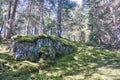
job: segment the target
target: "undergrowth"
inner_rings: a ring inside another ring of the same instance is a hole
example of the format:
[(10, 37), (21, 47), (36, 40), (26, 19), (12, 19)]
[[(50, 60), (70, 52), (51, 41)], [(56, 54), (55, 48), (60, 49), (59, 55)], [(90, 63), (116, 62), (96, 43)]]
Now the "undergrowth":
[[(22, 61), (17, 61), (13, 59), (14, 58), (10, 56), (9, 53), (4, 52), (4, 51), (0, 53), (0, 80), (76, 80), (74, 79), (83, 80), (109, 80), (109, 78), (107, 79), (103, 79), (107, 77), (100, 77), (104, 75), (105, 71), (104, 73), (102, 73), (103, 75), (99, 76), (93, 76), (95, 73), (95, 75), (99, 73), (98, 69), (101, 68), (103, 68), (105, 65), (105, 68), (111, 68), (112, 70), (117, 69), (119, 70), (120, 68), (120, 54), (118, 53), (107, 50), (102, 50), (89, 45), (89, 46), (84, 43), (76, 43), (78, 47), (78, 51), (69, 54), (65, 54), (54, 59), (49, 59), (51, 58), (46, 59), (42, 59), (42, 57), (38, 62)], [(120, 79), (119, 74), (118, 77), (114, 77), (110, 76), (111, 80)], [(109, 75), (108, 73), (107, 76)]]

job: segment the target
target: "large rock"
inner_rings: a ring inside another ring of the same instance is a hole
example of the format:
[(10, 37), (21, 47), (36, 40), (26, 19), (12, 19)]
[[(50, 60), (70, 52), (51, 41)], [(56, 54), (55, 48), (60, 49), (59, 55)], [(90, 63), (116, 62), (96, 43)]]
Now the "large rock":
[(74, 51), (75, 49), (76, 51), (76, 45), (72, 42), (66, 39), (60, 38), (54, 36), (50, 36), (43, 34), (41, 35), (17, 35), (12, 37), (11, 50), (11, 54), (15, 59), (20, 60), (26, 60), (35, 61), (39, 60), (41, 56), (46, 54), (47, 55), (52, 57), (55, 58), (56, 56), (57, 55), (65, 53), (70, 53)]

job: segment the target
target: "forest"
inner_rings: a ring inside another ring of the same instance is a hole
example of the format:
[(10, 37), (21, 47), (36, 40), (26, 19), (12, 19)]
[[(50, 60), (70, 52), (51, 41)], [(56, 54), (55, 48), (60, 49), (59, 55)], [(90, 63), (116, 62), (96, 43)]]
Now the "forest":
[(0, 0), (0, 80), (120, 80), (120, 0)]

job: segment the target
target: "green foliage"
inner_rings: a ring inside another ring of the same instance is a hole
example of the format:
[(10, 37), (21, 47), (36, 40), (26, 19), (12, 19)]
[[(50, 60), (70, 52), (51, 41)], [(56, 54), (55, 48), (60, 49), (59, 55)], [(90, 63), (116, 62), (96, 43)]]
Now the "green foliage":
[(96, 36), (94, 33), (90, 33), (89, 37), (89, 41), (95, 41), (93, 40), (97, 37)]
[(91, 46), (98, 47), (99, 45), (91, 41), (90, 41), (86, 43), (87, 46)]
[(62, 10), (66, 12), (63, 12), (68, 14), (70, 11), (71, 10), (78, 5), (74, 2), (69, 0), (63, 0), (62, 3), (62, 8), (65, 10)]

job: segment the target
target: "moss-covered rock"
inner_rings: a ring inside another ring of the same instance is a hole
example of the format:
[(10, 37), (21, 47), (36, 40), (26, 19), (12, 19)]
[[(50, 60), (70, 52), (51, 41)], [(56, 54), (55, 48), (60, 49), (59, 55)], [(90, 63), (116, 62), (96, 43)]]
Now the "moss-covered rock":
[(76, 45), (71, 41), (66, 39), (53, 36), (49, 36), (44, 34), (40, 35), (17, 35), (12, 37), (11, 51), (12, 57), (13, 55), (15, 59), (20, 60), (26, 60), (35, 61), (40, 59), (41, 55), (45, 55), (46, 54), (55, 58), (57, 56), (55, 55), (66, 53), (70, 53), (77, 49)]
[(68, 46), (66, 45), (70, 46), (77, 47), (73, 42), (69, 40), (64, 38), (60, 38), (55, 36), (51, 36), (44, 34), (40, 34), (42, 35), (16, 35), (12, 37), (12, 39), (18, 41), (16, 42), (22, 43), (27, 42), (32, 43), (38, 40), (39, 39), (43, 39), (48, 38), (52, 40), (53, 41), (61, 42), (62, 44)]

